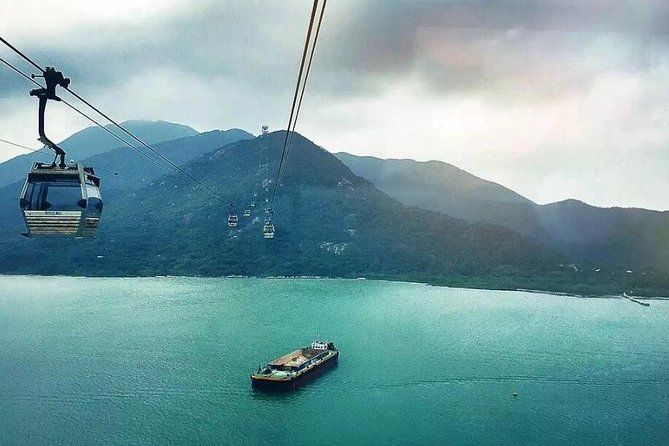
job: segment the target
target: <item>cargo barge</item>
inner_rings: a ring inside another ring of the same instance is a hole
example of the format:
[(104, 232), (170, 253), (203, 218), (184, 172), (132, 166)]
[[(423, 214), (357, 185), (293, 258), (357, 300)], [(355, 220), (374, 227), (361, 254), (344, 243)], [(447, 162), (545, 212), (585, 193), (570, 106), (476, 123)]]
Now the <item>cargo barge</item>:
[(272, 390), (292, 390), (319, 375), (324, 371), (337, 364), (339, 353), (333, 342), (327, 341), (313, 341), (310, 347), (300, 348), (282, 356), (269, 363), (264, 367), (259, 367), (258, 371), (251, 375), (252, 388)]

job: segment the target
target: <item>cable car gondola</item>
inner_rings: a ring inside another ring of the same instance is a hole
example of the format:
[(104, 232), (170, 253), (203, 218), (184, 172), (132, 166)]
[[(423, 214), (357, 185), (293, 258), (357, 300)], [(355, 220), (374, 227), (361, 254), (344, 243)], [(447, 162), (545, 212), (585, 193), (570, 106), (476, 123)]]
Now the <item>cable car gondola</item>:
[(29, 172), (20, 197), (20, 204), (27, 230), (23, 235), (29, 237), (92, 237), (96, 234), (103, 207), (100, 191), (100, 179), (96, 176), (92, 167), (86, 167), (77, 163), (65, 164), (65, 152), (47, 137), (44, 130), (45, 111), (48, 100), (60, 101), (55, 92), (57, 86), (68, 87), (70, 80), (63, 77), (63, 73), (47, 66), (41, 77), (45, 79), (46, 87), (30, 91), (30, 96), (37, 96), (39, 100), (38, 123), (39, 141), (55, 151), (56, 156), (51, 164), (35, 162)]
[(35, 162), (30, 170), (22, 191), (20, 199), (20, 204), (27, 230), (23, 235), (30, 237), (64, 236), (69, 237), (95, 237), (101, 215), (103, 206), (99, 188), (100, 180), (95, 174), (93, 169), (79, 164), (71, 164), (64, 167)]

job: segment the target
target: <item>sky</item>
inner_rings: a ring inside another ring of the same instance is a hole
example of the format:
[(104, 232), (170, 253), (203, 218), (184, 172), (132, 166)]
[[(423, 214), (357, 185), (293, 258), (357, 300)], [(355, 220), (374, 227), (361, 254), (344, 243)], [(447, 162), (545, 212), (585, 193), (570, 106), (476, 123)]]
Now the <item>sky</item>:
[[(483, 178), (500, 183), (541, 204), (572, 198), (599, 206), (642, 207), (669, 211), (669, 2), (662, 0), (539, 0), (453, 1), (329, 0), (297, 130), (327, 150), (379, 157), (445, 161)], [(286, 127), (311, 5), (309, 0), (286, 1), (80, 0), (31, 2), (6, 0), (0, 20), (0, 34), (42, 65), (55, 66), (73, 80), (70, 87), (118, 120), (160, 119), (189, 125), (198, 130), (241, 128), (256, 134), (264, 123), (274, 130)], [(33, 86), (0, 65), (0, 138), (38, 148), (36, 123), (37, 101), (26, 94)], [(47, 134), (57, 142), (90, 124), (61, 104), (51, 104), (47, 112)], [(1, 44), (0, 56), (30, 73), (32, 68)], [(16, 149), (0, 144), (0, 162), (19, 154)]]

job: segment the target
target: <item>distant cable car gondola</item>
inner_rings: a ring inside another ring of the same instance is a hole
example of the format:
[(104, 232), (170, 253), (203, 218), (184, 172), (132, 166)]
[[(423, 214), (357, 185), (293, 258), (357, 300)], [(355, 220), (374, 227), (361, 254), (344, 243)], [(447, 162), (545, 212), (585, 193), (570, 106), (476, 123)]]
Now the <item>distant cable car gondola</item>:
[(272, 216), (271, 218), (272, 211), (267, 209), (267, 213), (263, 227), (263, 237), (266, 239), (273, 239), (275, 235), (275, 227), (272, 221)]
[(233, 205), (234, 204), (230, 203), (230, 213), (227, 222), (228, 226), (232, 228), (236, 227), (238, 223), (238, 217), (236, 213), (234, 213)]
[(42, 76), (46, 83), (46, 88), (35, 89), (30, 92), (30, 96), (37, 96), (39, 100), (38, 123), (39, 141), (56, 152), (55, 160), (50, 164), (35, 162), (28, 175), (20, 197), (20, 204), (27, 230), (23, 235), (30, 237), (62, 236), (67, 237), (95, 237), (103, 206), (100, 191), (100, 180), (95, 174), (93, 168), (74, 163), (65, 164), (65, 152), (47, 137), (44, 130), (45, 111), (48, 100), (60, 101), (55, 92), (57, 86), (68, 87), (70, 81), (52, 67), (46, 67)]
[(270, 221), (265, 222), (265, 223), (263, 227), (263, 237), (266, 239), (273, 239), (275, 235), (275, 229), (274, 224)]

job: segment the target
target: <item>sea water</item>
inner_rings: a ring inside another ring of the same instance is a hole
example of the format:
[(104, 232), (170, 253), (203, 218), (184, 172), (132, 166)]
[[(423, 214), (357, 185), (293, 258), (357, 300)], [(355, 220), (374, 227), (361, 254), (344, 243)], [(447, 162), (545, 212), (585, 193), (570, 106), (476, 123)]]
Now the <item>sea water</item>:
[[(623, 299), (601, 298), (589, 299), (526, 293), (441, 288), (418, 284), (360, 280), (209, 278), (93, 278), (0, 276), (0, 445), (45, 444), (205, 444), (328, 445), (451, 444), (634, 445), (669, 444), (669, 301), (654, 301), (646, 308)], [(295, 392), (279, 394), (259, 393), (251, 389), (249, 375), (261, 365), (297, 347), (305, 346), (317, 337), (334, 341), (341, 351), (339, 366)]]

